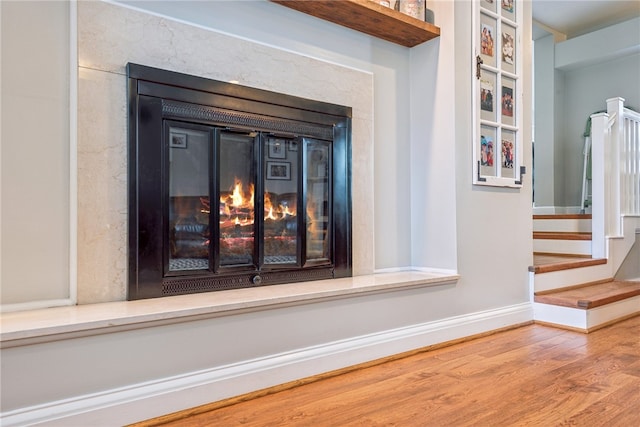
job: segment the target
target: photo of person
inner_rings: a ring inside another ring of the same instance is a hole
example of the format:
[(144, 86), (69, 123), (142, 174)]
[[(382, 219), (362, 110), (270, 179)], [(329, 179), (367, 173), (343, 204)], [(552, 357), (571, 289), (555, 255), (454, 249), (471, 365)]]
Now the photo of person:
[(494, 55), (494, 44), (493, 31), (493, 27), (482, 23), (481, 38), (481, 53), (488, 56), (493, 57)]
[(502, 61), (513, 66), (514, 62), (514, 38), (512, 34), (506, 33), (502, 33)]
[(502, 115), (508, 117), (513, 117), (513, 89), (509, 87), (503, 86), (502, 89), (502, 97), (501, 101), (502, 107)]
[(485, 111), (492, 112), (494, 111), (493, 106), (493, 100), (494, 94), (493, 96), (494, 88), (492, 82), (488, 80), (481, 80), (481, 109)]
[(512, 169), (514, 166), (514, 143), (508, 140), (502, 140), (502, 167), (505, 168)]
[(482, 135), (481, 138), (481, 166), (494, 166), (494, 156), (493, 141), (491, 137), (486, 136)]
[(502, 9), (508, 12), (513, 13), (514, 9), (514, 1), (512, 0), (501, 0)]

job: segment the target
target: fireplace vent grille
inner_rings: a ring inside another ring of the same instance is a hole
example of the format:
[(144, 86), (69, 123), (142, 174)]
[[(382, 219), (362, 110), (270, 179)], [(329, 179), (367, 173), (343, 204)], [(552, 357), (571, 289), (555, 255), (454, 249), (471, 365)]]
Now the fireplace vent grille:
[(236, 126), (256, 130), (268, 129), (272, 131), (296, 134), (328, 140), (333, 139), (333, 131), (332, 127), (313, 124), (309, 124), (277, 118), (271, 118), (255, 114), (243, 112), (231, 111), (219, 108), (199, 105), (189, 104), (167, 100), (162, 100), (163, 115), (179, 119), (193, 119), (211, 122), (223, 123), (227, 125)]

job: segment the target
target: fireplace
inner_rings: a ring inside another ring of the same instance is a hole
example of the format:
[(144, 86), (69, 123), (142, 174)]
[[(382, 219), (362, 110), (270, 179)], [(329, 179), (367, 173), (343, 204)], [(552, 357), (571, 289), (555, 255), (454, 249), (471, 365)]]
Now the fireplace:
[(129, 271), (128, 300), (351, 276), (351, 108), (129, 63), (127, 67), (129, 115)]

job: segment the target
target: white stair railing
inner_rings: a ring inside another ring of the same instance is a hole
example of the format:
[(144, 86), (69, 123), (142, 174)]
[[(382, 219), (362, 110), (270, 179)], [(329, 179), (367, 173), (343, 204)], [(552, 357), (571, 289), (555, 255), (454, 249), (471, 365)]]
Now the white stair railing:
[(606, 238), (623, 236), (622, 215), (640, 216), (640, 114), (624, 107), (624, 98), (607, 99), (607, 112), (591, 115), (592, 126), (592, 257), (606, 258)]

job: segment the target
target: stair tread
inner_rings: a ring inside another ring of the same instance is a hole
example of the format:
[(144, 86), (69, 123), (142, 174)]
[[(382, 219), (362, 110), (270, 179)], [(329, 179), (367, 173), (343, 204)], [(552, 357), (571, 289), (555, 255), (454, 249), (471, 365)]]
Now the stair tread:
[(533, 215), (533, 219), (536, 220), (559, 219), (592, 219), (592, 214), (536, 214), (538, 215)]
[(537, 294), (533, 297), (535, 302), (560, 306), (584, 309), (588, 309), (597, 307), (640, 295), (640, 281), (616, 281), (614, 280), (601, 283), (550, 292), (546, 292), (542, 294)]
[(574, 232), (552, 231), (533, 231), (533, 239), (542, 239), (565, 240), (580, 240), (587, 241), (592, 239), (592, 232)]
[(608, 263), (606, 258), (594, 258), (575, 255), (552, 255), (534, 254), (534, 265), (529, 267), (529, 271), (538, 274), (584, 267), (604, 264)]

